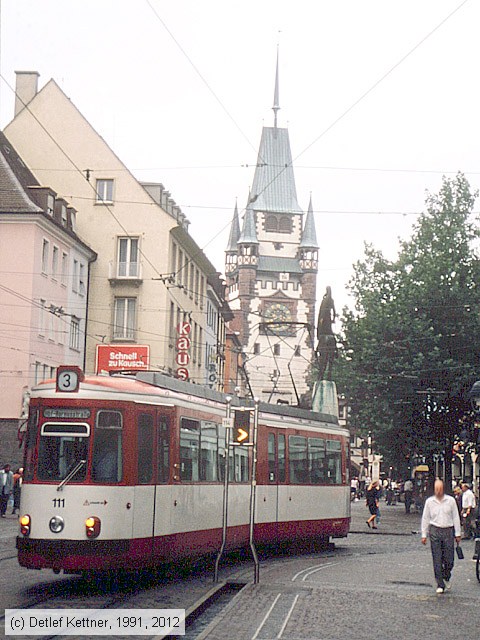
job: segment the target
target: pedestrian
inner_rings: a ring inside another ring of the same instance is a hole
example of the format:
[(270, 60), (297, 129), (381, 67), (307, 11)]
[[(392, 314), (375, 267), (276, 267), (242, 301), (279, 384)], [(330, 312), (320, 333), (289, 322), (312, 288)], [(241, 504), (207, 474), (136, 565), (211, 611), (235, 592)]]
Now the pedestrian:
[(0, 469), (0, 515), (3, 519), (5, 516), (9, 499), (13, 491), (13, 475), (10, 464), (5, 464), (2, 471)]
[(16, 513), (20, 508), (20, 504), (21, 490), (23, 479), (23, 468), (18, 468), (13, 475), (13, 496), (14, 502), (13, 506), (12, 515), (16, 514)]
[(463, 493), (462, 498), (462, 514), (464, 529), (464, 539), (469, 539), (474, 536), (474, 526), (476, 502), (475, 496), (469, 485), (467, 483), (463, 483), (461, 487)]
[(379, 483), (378, 481), (372, 481), (368, 487), (366, 493), (366, 504), (370, 512), (370, 516), (366, 522), (369, 528), (377, 529), (375, 523), (379, 510), (379, 491), (378, 487)]
[(359, 486), (359, 482), (357, 477), (353, 477), (351, 480), (350, 487), (351, 497), (351, 501), (355, 500), (357, 496)]
[(410, 514), (413, 496), (413, 483), (410, 478), (405, 481), (404, 486), (405, 513)]
[(428, 534), (430, 539), (435, 579), (437, 583), (436, 594), (443, 594), (446, 589), (450, 589), (451, 574), (454, 564), (454, 547), (455, 541), (459, 544), (461, 537), (461, 529), (460, 520), (456, 503), (453, 497), (445, 494), (443, 480), (436, 480), (434, 486), (434, 495), (426, 500), (422, 518), (422, 544), (426, 546)]
[(460, 486), (455, 486), (453, 490), (454, 499), (455, 499), (460, 518), (462, 518), (462, 499), (463, 495), (462, 490)]

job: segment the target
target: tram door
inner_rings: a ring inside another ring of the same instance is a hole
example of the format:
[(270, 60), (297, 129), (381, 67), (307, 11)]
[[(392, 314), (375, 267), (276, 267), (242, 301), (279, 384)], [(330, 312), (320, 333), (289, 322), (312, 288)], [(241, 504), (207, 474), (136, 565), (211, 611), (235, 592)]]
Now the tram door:
[[(137, 415), (137, 480), (135, 488), (133, 529), (133, 537), (147, 540), (153, 536), (154, 509), (156, 488), (155, 483), (155, 451), (154, 447), (155, 437), (155, 410), (146, 408), (143, 412), (141, 409)], [(148, 552), (145, 548), (145, 553), (153, 554), (153, 538)]]

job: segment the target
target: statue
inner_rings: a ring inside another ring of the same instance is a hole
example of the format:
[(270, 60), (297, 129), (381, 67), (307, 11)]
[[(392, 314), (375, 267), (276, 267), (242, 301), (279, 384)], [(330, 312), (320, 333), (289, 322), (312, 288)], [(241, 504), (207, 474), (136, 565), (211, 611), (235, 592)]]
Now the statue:
[(324, 295), (321, 303), (318, 317), (317, 334), (318, 343), (316, 351), (319, 374), (319, 380), (327, 379), (332, 381), (332, 375), (333, 363), (338, 354), (337, 349), (336, 340), (333, 332), (332, 325), (335, 321), (336, 317), (336, 313), (334, 301), (331, 292), (331, 287), (328, 286)]

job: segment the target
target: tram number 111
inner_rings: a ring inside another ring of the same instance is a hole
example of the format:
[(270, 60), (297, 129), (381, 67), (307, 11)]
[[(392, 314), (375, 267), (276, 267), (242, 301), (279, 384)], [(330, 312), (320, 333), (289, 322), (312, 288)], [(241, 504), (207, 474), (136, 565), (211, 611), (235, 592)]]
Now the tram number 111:
[(65, 499), (63, 498), (54, 498), (56, 499), (52, 499), (53, 507), (56, 508), (64, 508), (65, 506)]

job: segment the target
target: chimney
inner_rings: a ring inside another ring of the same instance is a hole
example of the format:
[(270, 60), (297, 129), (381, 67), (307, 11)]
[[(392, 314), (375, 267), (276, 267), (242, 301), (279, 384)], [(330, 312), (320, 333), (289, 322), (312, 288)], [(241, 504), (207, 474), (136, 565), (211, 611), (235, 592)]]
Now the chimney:
[(16, 71), (16, 90), (14, 114), (16, 117), (19, 112), (23, 110), (24, 106), (30, 102), (36, 95), (38, 88), (38, 83), (39, 73), (35, 71)]

